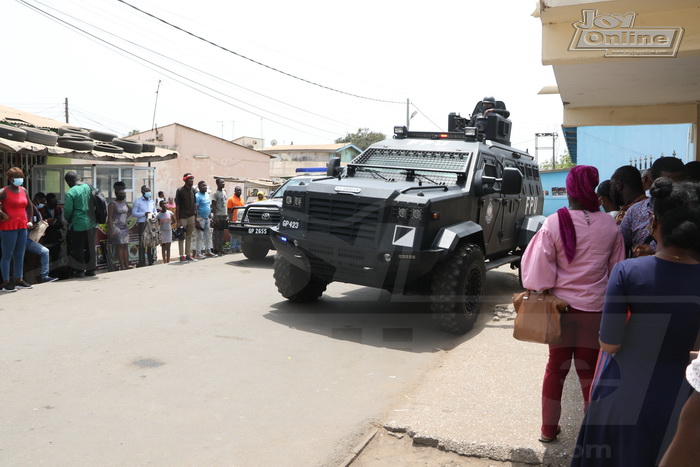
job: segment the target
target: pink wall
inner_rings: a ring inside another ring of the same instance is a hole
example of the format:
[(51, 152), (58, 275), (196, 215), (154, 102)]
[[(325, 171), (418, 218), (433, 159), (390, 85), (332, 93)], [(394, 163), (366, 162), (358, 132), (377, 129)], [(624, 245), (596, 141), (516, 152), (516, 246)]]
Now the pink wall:
[[(172, 124), (158, 129), (159, 138), (156, 142), (155, 131), (144, 132), (133, 136), (131, 138), (149, 142), (178, 151), (178, 158), (168, 161), (151, 163), (156, 169), (157, 191), (164, 191), (166, 197), (174, 196), (176, 189), (183, 185), (182, 175), (188, 171), (195, 176), (195, 184), (203, 179), (213, 190), (215, 185), (214, 176), (249, 178), (270, 178), (270, 156), (231, 142), (178, 124)], [(227, 185), (227, 194), (232, 193), (233, 187)]]

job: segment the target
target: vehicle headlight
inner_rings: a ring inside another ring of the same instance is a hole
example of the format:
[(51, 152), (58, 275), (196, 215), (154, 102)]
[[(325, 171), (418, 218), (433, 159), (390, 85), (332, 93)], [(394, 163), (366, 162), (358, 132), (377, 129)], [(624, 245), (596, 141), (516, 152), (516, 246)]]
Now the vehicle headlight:
[(421, 219), (422, 215), (422, 211), (421, 210), (416, 208), (412, 210), (412, 214), (411, 212), (413, 218), (418, 220)]
[(285, 198), (285, 204), (288, 205), (292, 205), (293, 203), (293, 197), (290, 195), (286, 195)]
[(401, 218), (406, 218), (408, 214), (408, 209), (402, 207), (398, 209), (398, 217)]

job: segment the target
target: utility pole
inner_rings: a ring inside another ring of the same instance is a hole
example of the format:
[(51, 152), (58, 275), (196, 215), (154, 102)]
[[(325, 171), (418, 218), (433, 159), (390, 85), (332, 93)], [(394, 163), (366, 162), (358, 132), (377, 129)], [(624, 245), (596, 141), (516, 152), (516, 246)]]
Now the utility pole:
[[(556, 169), (556, 140), (559, 134), (555, 132), (548, 133), (535, 133), (536, 138), (535, 147), (535, 154), (536, 162), (539, 163), (539, 149), (552, 149), (552, 170)], [(539, 146), (539, 138), (544, 138), (552, 138), (552, 146)]]
[(220, 123), (221, 127), (221, 138), (224, 139), (224, 121), (217, 121), (217, 123)]
[(69, 123), (69, 110), (68, 103), (68, 99), (66, 96), (64, 105), (65, 109), (65, 122), (68, 123)]

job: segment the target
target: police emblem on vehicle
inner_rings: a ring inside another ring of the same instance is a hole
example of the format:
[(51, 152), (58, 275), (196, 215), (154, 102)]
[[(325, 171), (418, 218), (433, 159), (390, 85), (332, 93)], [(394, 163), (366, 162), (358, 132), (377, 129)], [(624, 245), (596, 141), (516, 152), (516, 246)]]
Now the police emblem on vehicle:
[(269, 220), (271, 216), (270, 217), (270, 213), (266, 212), (262, 214), (261, 218), (264, 220)]

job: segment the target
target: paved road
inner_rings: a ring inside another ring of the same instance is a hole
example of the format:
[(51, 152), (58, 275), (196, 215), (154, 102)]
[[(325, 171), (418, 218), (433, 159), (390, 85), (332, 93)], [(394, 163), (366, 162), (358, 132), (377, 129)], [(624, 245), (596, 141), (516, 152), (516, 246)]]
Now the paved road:
[(0, 297), (0, 465), (305, 465), (329, 465), (342, 461), (370, 427), (399, 402), (449, 350), (464, 340), (437, 331), (421, 303), (393, 299), (385, 292), (334, 282), (318, 304), (291, 305), (278, 294), (272, 280), (272, 255), (256, 263), (237, 254), (190, 264), (171, 264), (37, 286)]

